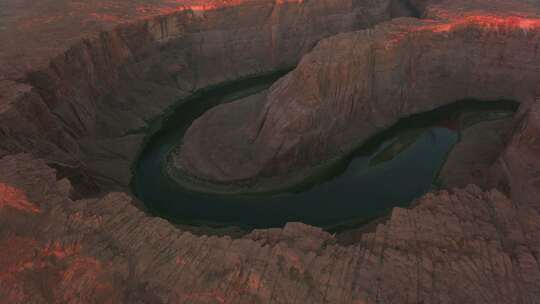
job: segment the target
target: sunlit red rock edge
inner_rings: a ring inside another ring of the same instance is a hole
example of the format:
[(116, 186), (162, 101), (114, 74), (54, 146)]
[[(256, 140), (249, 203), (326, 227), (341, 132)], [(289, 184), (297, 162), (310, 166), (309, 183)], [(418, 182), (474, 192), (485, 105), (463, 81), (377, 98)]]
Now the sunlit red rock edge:
[[(101, 198), (73, 201), (68, 195), (74, 192), (67, 179), (57, 179), (53, 170), (44, 163), (28, 155), (3, 156), (0, 162), (0, 301), (8, 303), (137, 303), (269, 303), (274, 302), (323, 303), (373, 303), (408, 302), (503, 303), (534, 303), (540, 295), (538, 262), (540, 229), (538, 212), (525, 206), (517, 206), (497, 191), (483, 192), (475, 187), (427, 195), (411, 210), (395, 208), (391, 219), (372, 233), (357, 236), (362, 239), (350, 247), (336, 245), (334, 237), (318, 229), (298, 224), (289, 224), (285, 228), (257, 231), (241, 239), (195, 236), (174, 227), (160, 219), (149, 217), (134, 207), (128, 195), (113, 192)], [(527, 178), (538, 159), (538, 117), (536, 109), (527, 113), (505, 156), (505, 163), (516, 162), (520, 167), (512, 167)], [(523, 179), (515, 182), (522, 185), (536, 180)]]

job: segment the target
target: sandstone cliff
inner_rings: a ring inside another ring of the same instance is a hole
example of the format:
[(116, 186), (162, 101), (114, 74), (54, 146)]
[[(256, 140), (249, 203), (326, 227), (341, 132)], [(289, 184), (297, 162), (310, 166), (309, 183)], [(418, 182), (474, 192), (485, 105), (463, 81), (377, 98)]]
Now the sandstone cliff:
[[(511, 184), (512, 202), (496, 190), (484, 192), (475, 187), (427, 194), (410, 209), (394, 208), (390, 218), (368, 233), (351, 233), (358, 241), (348, 246), (339, 243), (338, 238), (314, 227), (291, 222), (282, 229), (258, 230), (239, 238), (196, 235), (139, 211), (127, 193), (109, 193), (99, 197), (79, 199), (68, 178), (61, 178), (47, 163), (62, 169), (62, 176), (83, 168), (94, 176), (123, 185), (129, 180), (129, 167), (150, 122), (178, 98), (206, 85), (293, 65), (322, 37), (364, 27), (389, 17), (388, 1), (204, 1), (186, 10), (173, 1), (97, 1), (26, 0), (0, 2), (0, 59), (0, 169), (0, 303), (274, 303), (536, 303), (540, 297), (540, 216), (538, 212), (538, 104), (529, 88), (538, 72), (538, 52), (530, 53), (537, 44), (537, 1), (489, 1), (406, 1), (423, 15), (440, 21), (399, 20), (368, 31), (340, 35), (323, 42), (298, 68), (273, 89), (269, 96), (296, 96), (292, 99), (259, 99), (259, 107), (268, 111), (253, 117), (258, 124), (246, 132), (270, 138), (271, 126), (285, 126), (284, 138), (302, 137), (301, 130), (319, 125), (333, 132), (344, 126), (331, 121), (341, 119), (356, 127), (360, 107), (351, 97), (369, 101), (371, 123), (364, 136), (403, 114), (421, 111), (472, 93), (482, 98), (510, 97), (523, 101), (511, 140), (494, 168), (494, 182)], [(325, 144), (308, 156), (313, 160), (334, 148)], [(311, 88), (311, 100), (295, 93), (294, 88)], [(313, 119), (284, 122), (279, 113)], [(372, 92), (395, 99), (365, 99), (364, 92)], [(470, 60), (463, 66), (449, 65), (455, 58)], [(80, 42), (81, 35), (106, 30)], [(367, 61), (351, 55), (376, 54)], [(353, 135), (345, 132), (332, 140), (338, 141)], [(28, 154), (13, 154), (22, 151), (46, 158), (42, 161)], [(344, 97), (327, 105), (329, 96)], [(357, 84), (370, 79), (364, 90)], [(298, 80), (306, 81), (308, 87), (299, 87)], [(323, 81), (333, 85), (327, 88), (320, 86)], [(220, 107), (210, 113), (220, 115)], [(478, 91), (484, 85), (491, 91)]]
[(497, 162), (493, 164), (491, 175), (492, 186), (496, 186), (501, 183), (505, 185), (513, 199), (521, 204), (540, 209), (538, 205), (540, 196), (540, 153), (540, 99), (536, 99), (534, 103), (528, 107), (523, 117), (515, 128), (513, 136), (501, 154)]
[(482, 192), (476, 187), (430, 194), (420, 199), (412, 210), (396, 208), (387, 222), (378, 226), (373, 233), (364, 234), (354, 246), (343, 246), (336, 242), (335, 237), (319, 229), (296, 223), (287, 224), (284, 228), (255, 231), (241, 238), (196, 236), (175, 227), (161, 219), (147, 216), (132, 205), (131, 198), (121, 193), (110, 193), (102, 198), (74, 201), (69, 198), (70, 184), (66, 179), (56, 180), (54, 171), (26, 154), (0, 158), (0, 298), (7, 303), (248, 303), (534, 303), (540, 295), (540, 269), (537, 258), (540, 253), (540, 214), (526, 206), (517, 208), (498, 191)]
[[(310, 50), (319, 39), (338, 33), (366, 27), (390, 18), (390, 0), (341, 1), (329, 0), (300, 2), (290, 1), (258, 0), (254, 1), (217, 1), (200, 5), (168, 7), (158, 1), (147, 4), (148, 10), (124, 8), (124, 14), (134, 14), (130, 23), (123, 18), (98, 19), (105, 31), (97, 33), (90, 31), (79, 42), (64, 46), (65, 40), (41, 41), (30, 62), (19, 62), (24, 69), (13, 68), (12, 60), (23, 50), (30, 49), (36, 42), (23, 40), (41, 26), (52, 37), (72, 37), (74, 28), (85, 32), (88, 24), (79, 24), (71, 18), (57, 19), (55, 10), (30, 4), (30, 9), (43, 9), (47, 23), (36, 17), (21, 25), (12, 23), (6, 32), (17, 37), (18, 45), (6, 48), (0, 59), (7, 64), (0, 70), (2, 130), (0, 134), (0, 154), (30, 152), (51, 162), (69, 168), (77, 168), (104, 181), (126, 187), (130, 179), (130, 167), (148, 130), (148, 124), (160, 116), (180, 99), (188, 96), (198, 89), (249, 76), (293, 67), (304, 53)], [(87, 16), (69, 6), (63, 14)]]
[[(291, 171), (305, 169), (326, 160), (344, 155), (375, 134), (389, 127), (402, 117), (429, 110), (466, 98), (489, 100), (507, 99), (520, 101), (531, 100), (540, 77), (540, 57), (538, 51), (540, 40), (540, 15), (524, 17), (515, 12), (479, 12), (444, 14), (438, 8), (437, 13), (448, 19), (433, 20), (399, 19), (362, 31), (343, 34), (322, 40), (313, 51), (306, 55), (295, 70), (276, 83), (259, 103), (259, 110), (250, 116), (224, 127), (219, 120), (230, 109), (249, 105), (233, 104), (219, 107), (198, 119), (188, 131), (175, 161), (177, 165), (191, 174), (214, 182), (229, 182), (285, 175)], [(229, 151), (245, 151), (240, 155)]]

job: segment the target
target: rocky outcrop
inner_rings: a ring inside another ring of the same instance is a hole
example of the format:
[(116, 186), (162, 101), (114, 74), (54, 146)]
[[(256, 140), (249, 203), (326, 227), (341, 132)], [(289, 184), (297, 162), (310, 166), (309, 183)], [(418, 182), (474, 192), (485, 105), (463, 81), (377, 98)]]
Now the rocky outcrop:
[(495, 187), (509, 189), (500, 185), (492, 185), (490, 178), (492, 167), (497, 161), (501, 154), (504, 150), (511, 136), (514, 124), (514, 120), (510, 117), (505, 119), (496, 119), (480, 122), (473, 125), (464, 127), (460, 132), (460, 137), (459, 141), (451, 150), (439, 174), (438, 181), (442, 187), (448, 188), (463, 187), (469, 184), (474, 184), (487, 189)]
[[(460, 187), (467, 183), (473, 183), (486, 189), (497, 188), (510, 195), (516, 204), (527, 206), (539, 210), (538, 199), (540, 192), (540, 184), (538, 180), (540, 170), (538, 136), (540, 118), (539, 114), (540, 104), (540, 97), (524, 100), (519, 110), (512, 119), (498, 120), (479, 124), (467, 129), (462, 133), (460, 141), (450, 154), (447, 161), (441, 171), (440, 178), (443, 185), (447, 187)], [(540, 91), (535, 95), (540, 96)]]
[[(219, 123), (229, 109), (243, 107), (240, 103), (219, 107), (195, 121), (186, 135), (180, 151), (175, 155), (177, 167), (192, 175), (214, 182), (231, 182), (277, 176), (283, 177), (290, 172), (309, 168), (326, 160), (344, 155), (375, 134), (389, 127), (402, 117), (429, 110), (466, 98), (489, 100), (507, 99), (521, 101), (530, 99), (540, 78), (540, 57), (538, 51), (540, 40), (540, 15), (523, 17), (513, 12), (490, 12), (473, 11), (468, 13), (445, 14), (448, 19), (432, 20), (400, 19), (363, 31), (338, 35), (321, 41), (314, 50), (304, 57), (297, 68), (274, 85), (262, 102), (258, 112), (226, 125)], [(240, 155), (233, 151), (244, 151)]]
[(0, 158), (0, 298), (7, 303), (102, 303), (108, 301), (115, 303), (397, 303), (534, 303), (540, 295), (540, 269), (537, 258), (540, 253), (540, 214), (526, 207), (516, 207), (498, 191), (482, 192), (472, 185), (463, 190), (444, 191), (421, 198), (414, 209), (394, 209), (388, 222), (378, 225), (374, 232), (364, 234), (354, 246), (339, 246), (335, 237), (319, 229), (296, 223), (287, 224), (283, 229), (257, 230), (241, 238), (196, 236), (175, 227), (162, 219), (149, 217), (132, 205), (130, 196), (120, 193), (111, 193), (101, 198), (74, 201), (68, 197), (72, 187), (66, 179), (56, 180), (54, 171), (42, 161), (33, 159), (27, 154)]
[(540, 13), (540, 7), (535, 0), (490, 0), (489, 4), (482, 0), (459, 1), (447, 0), (409, 0), (413, 5), (422, 12), (422, 16), (426, 19), (447, 20), (457, 19), (465, 17), (481, 16), (490, 17), (512, 16), (526, 18), (537, 18)]
[(540, 132), (540, 99), (538, 99), (527, 109), (521, 122), (514, 132), (513, 136), (498, 160), (493, 166), (492, 180), (493, 186), (500, 184), (504, 185), (508, 188), (512, 198), (518, 203), (540, 209), (538, 205), (540, 194)]
[[(175, 100), (207, 85), (290, 66), (321, 37), (357, 28), (388, 18), (387, 1), (205, 1), (185, 10), (172, 1), (117, 2), (44, 0), (40, 1), (4, 1), (0, 6), (0, 40), (6, 42), (0, 51), (0, 156), (0, 226), (0, 303), (452, 303), (535, 303), (540, 296), (539, 250), (540, 216), (529, 198), (537, 196), (538, 106), (523, 107), (524, 123), (518, 128), (499, 163), (518, 198), (524, 193), (530, 204), (516, 204), (497, 191), (481, 192), (476, 186), (429, 194), (418, 200), (412, 209), (395, 208), (387, 222), (382, 221), (373, 232), (349, 236), (357, 241), (348, 247), (340, 244), (336, 236), (300, 223), (288, 223), (284, 228), (257, 230), (238, 238), (196, 235), (140, 211), (129, 195), (118, 192), (81, 200), (67, 178), (61, 178), (47, 163), (62, 169), (62, 175), (73, 175), (81, 166), (103, 179), (125, 184), (129, 176), (129, 166), (151, 121)], [(428, 8), (422, 13), (444, 21), (401, 20), (369, 31), (341, 35), (324, 41), (297, 69), (272, 89), (268, 96), (297, 96), (291, 100), (262, 95), (249, 105), (263, 114), (241, 117), (259, 123), (244, 132), (255, 137), (237, 137), (235, 142), (256, 147), (278, 125), (276, 135), (310, 144), (316, 125), (327, 127), (334, 139), (323, 138), (315, 154), (292, 153), (294, 159), (314, 160), (335, 148), (327, 145), (353, 135), (340, 131), (346, 122), (357, 128), (358, 113), (369, 113), (367, 133), (383, 128), (387, 119), (437, 106), (426, 97), (441, 97), (440, 104), (484, 87), (492, 89), (478, 97), (522, 97), (538, 69), (530, 50), (537, 44), (535, 10), (512, 17), (473, 14), (465, 16)], [(365, 96), (363, 92), (374, 92), (365, 112), (352, 99), (333, 98)], [(456, 74), (463, 75), (464, 70), (472, 73), (461, 81), (474, 81), (476, 85), (461, 84), (469, 91), (456, 92)], [(390, 83), (384, 96), (395, 96), (400, 106), (387, 109), (379, 91)], [(461, 67), (449, 64), (454, 56), (480, 59)], [(289, 166), (287, 153), (277, 155), (278, 171)], [(97, 29), (107, 30), (70, 47), (74, 41)], [(132, 23), (124, 22), (153, 14), (164, 15)], [(47, 158), (39, 161), (28, 154), (12, 154), (24, 150)], [(294, 140), (278, 150), (296, 152)], [(247, 149), (246, 163), (260, 165)], [(311, 92), (313, 99), (295, 93), (297, 88)], [(228, 157), (215, 154), (214, 166)], [(297, 114), (309, 120), (285, 120)], [(239, 103), (230, 105), (244, 111), (251, 110)], [(498, 47), (503, 37), (508, 43), (503, 50)], [(524, 0), (520, 4), (533, 7), (535, 2)], [(220, 117), (221, 107), (208, 114)], [(391, 86), (406, 79), (405, 87)], [(406, 3), (423, 5), (426, 1), (410, 1)], [(514, 80), (517, 66), (522, 78)], [(426, 65), (437, 58), (438, 66)]]
[[(149, 1), (145, 7), (129, 8), (111, 8), (111, 14), (97, 20), (94, 30), (106, 29), (98, 34), (88, 30), (87, 23), (81, 24), (69, 17), (56, 17), (56, 9), (30, 6), (30, 12), (41, 9), (47, 22), (37, 18), (25, 18), (24, 28), (12, 22), (7, 30), (17, 37), (19, 48), (6, 46), (6, 52), (0, 54), (0, 60), (7, 63), (0, 71), (1, 91), (7, 91), (0, 96), (1, 112), (0, 154), (29, 152), (67, 168), (81, 168), (102, 181), (126, 186), (130, 179), (130, 167), (146, 135), (149, 123), (162, 115), (167, 108), (199, 89), (225, 82), (293, 67), (304, 54), (320, 39), (341, 32), (364, 28), (390, 18), (390, 1), (288, 1), (259, 0), (255, 1), (219, 1), (199, 3), (191, 1), (171, 7), (168, 3)], [(40, 28), (56, 39), (41, 42), (30, 62), (19, 72), (11, 63), (16, 53), (31, 47), (34, 42), (24, 41), (22, 37), (31, 37), (33, 28)], [(90, 12), (95, 3), (90, 1), (87, 8), (75, 9), (68, 5), (60, 15), (75, 15), (90, 19), (97, 10)], [(78, 27), (83, 34), (82, 41), (67, 45), (59, 37), (69, 36), (72, 40)], [(63, 7), (63, 1), (54, 7)]]

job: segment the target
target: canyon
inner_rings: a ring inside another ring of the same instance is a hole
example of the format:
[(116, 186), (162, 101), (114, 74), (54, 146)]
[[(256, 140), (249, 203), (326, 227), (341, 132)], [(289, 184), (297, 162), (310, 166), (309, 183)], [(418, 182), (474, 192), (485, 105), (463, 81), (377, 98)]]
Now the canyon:
[[(81, 2), (50, 0), (40, 2), (8, 0), (0, 4), (0, 68), (0, 303), (536, 303), (540, 297), (540, 202), (540, 5), (534, 0), (413, 1), (337, 0), (126, 1), (96, 0)], [(146, 212), (129, 190), (133, 165), (145, 143), (168, 111), (197, 92), (236, 80), (293, 69), (268, 90), (252, 99), (216, 106), (194, 122), (182, 142), (172, 153), (172, 170), (182, 170), (208, 184), (258, 182), (272, 186), (293, 170), (305, 177), (313, 166), (348, 153), (355, 147), (405, 117), (465, 99), (497, 100), (506, 99), (521, 102), (516, 115), (503, 121), (481, 123), (470, 129), (443, 169), (446, 187), (418, 198), (411, 208), (394, 208), (388, 217), (338, 236), (302, 223), (288, 223), (282, 228), (258, 229), (234, 235), (174, 224)], [(492, 149), (473, 155), (478, 138)]]
[[(49, 64), (43, 59), (32, 59), (30, 70), (18, 73), (7, 63), (4, 71), (6, 104), (3, 108), (4, 134), (0, 150), (2, 154), (31, 151), (37, 156), (56, 164), (64, 170), (83, 177), (90, 175), (102, 185), (125, 187), (131, 179), (130, 167), (147, 133), (148, 123), (158, 117), (178, 100), (186, 97), (198, 90), (229, 81), (292, 67), (321, 38), (344, 31), (359, 29), (390, 18), (390, 1), (362, 1), (358, 2), (318, 1), (305, 4), (268, 1), (215, 2), (221, 8), (180, 6), (168, 14), (144, 18), (140, 21), (121, 23), (112, 29), (92, 34), (52, 57)], [(25, 117), (29, 103), (39, 119)], [(22, 53), (15, 47), (28, 44), (22, 42), (13, 47), (13, 56)], [(14, 62), (9, 52), (2, 62)], [(12, 36), (25, 34), (16, 32), (2, 40), (10, 40)], [(15, 24), (20, 32), (23, 25)], [(120, 14), (125, 9), (118, 8)], [(156, 13), (150, 9), (148, 14)]]
[[(287, 173), (307, 170), (323, 162), (345, 155), (373, 136), (395, 124), (400, 118), (427, 111), (464, 99), (529, 101), (534, 99), (539, 78), (540, 62), (538, 51), (540, 24), (536, 19), (510, 16), (480, 16), (472, 14), (455, 19), (436, 21), (432, 20), (398, 19), (369, 30), (337, 35), (320, 41), (310, 53), (303, 57), (297, 68), (279, 81), (264, 95), (259, 96), (259, 100), (224, 105), (213, 109), (194, 122), (172, 160), (173, 166), (205, 180), (225, 183), (252, 180), (264, 189), (264, 178), (286, 180)], [(232, 119), (235, 113), (241, 113), (242, 119)]]

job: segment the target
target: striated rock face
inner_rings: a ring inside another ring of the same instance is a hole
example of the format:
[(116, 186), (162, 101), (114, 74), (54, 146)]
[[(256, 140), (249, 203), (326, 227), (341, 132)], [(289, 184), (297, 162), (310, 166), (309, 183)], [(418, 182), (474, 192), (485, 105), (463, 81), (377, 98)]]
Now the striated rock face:
[[(0, 155), (21, 152), (29, 152), (65, 167), (82, 169), (105, 182), (126, 186), (130, 179), (130, 167), (148, 130), (148, 123), (163, 114), (166, 109), (182, 98), (189, 96), (196, 90), (249, 76), (290, 68), (322, 38), (341, 32), (364, 28), (390, 18), (390, 0), (339, 1), (335, 0), (307, 1), (242, 0), (236, 1), (188, 1), (172, 4), (167, 1), (145, 1), (144, 5), (136, 1), (109, 6), (90, 1), (80, 7), (59, 0), (54, 5), (28, 4), (29, 16), (25, 16), (15, 2), (5, 4), (15, 14), (24, 15), (20, 22), (7, 22), (5, 33), (16, 38), (16, 45), (8, 44), (0, 54), (0, 118), (2, 122), (0, 136)], [(21, 53), (30, 53), (18, 67), (12, 64)], [(38, 40), (31, 38), (39, 28)]]
[[(516, 13), (482, 14), (474, 10), (471, 14), (446, 14), (447, 19), (437, 21), (431, 20), (400, 19), (363, 31), (338, 35), (321, 41), (314, 50), (305, 56), (297, 68), (275, 84), (261, 102), (260, 110), (244, 119), (228, 124), (221, 124), (220, 119), (229, 109), (248, 105), (225, 105), (198, 119), (187, 133), (179, 153), (175, 155), (177, 163), (190, 174), (212, 181), (227, 182), (283, 175), (295, 170), (302, 170), (337, 156), (344, 155), (375, 134), (397, 122), (399, 118), (433, 109), (461, 99), (472, 98), (484, 100), (508, 99), (522, 101), (532, 97), (540, 77), (540, 57), (538, 51), (540, 40), (540, 15), (523, 17)], [(243, 151), (241, 157), (233, 151)]]
[(162, 219), (149, 217), (133, 206), (128, 196), (120, 193), (111, 193), (101, 198), (74, 201), (69, 198), (71, 187), (67, 179), (56, 180), (54, 170), (26, 154), (0, 158), (0, 299), (7, 303), (345, 303), (533, 303), (540, 297), (540, 273), (537, 258), (540, 253), (540, 215), (528, 207), (516, 207), (498, 191), (484, 192), (473, 186), (460, 190), (430, 194), (418, 200), (416, 207), (410, 210), (395, 208), (388, 222), (378, 225), (374, 232), (364, 234), (360, 242), (352, 246), (340, 246), (333, 236), (319, 229), (296, 223), (287, 224), (283, 229), (257, 230), (241, 238), (195, 236), (176, 228)]
[(451, 150), (439, 174), (438, 180), (442, 186), (446, 188), (463, 187), (469, 184), (473, 184), (488, 188), (500, 185), (490, 185), (490, 171), (505, 148), (511, 136), (514, 123), (512, 118), (496, 119), (477, 123), (464, 129), (460, 133), (460, 140)]
[[(111, 1), (11, 0), (0, 3), (0, 98), (0, 303), (429, 303), (536, 303), (540, 297), (540, 217), (538, 210), (539, 102), (528, 92), (538, 75), (538, 13), (536, 0), (490, 1), (489, 12), (477, 9), (483, 2), (404, 0), (396, 10), (396, 2), (368, 0), (360, 1), (323, 0), (289, 1), (252, 0), (190, 1), (190, 10), (174, 1), (150, 0)], [(522, 99), (521, 122), (494, 169), (505, 173), (499, 182), (511, 185), (512, 201), (496, 190), (483, 192), (475, 186), (429, 194), (416, 201), (413, 209), (394, 208), (389, 219), (371, 232), (348, 236), (358, 241), (348, 247), (339, 243), (339, 237), (300, 223), (290, 223), (281, 229), (256, 230), (239, 238), (196, 235), (140, 211), (128, 194), (117, 192), (80, 200), (71, 182), (46, 164), (61, 168), (62, 175), (82, 174), (79, 170), (120, 185), (129, 182), (129, 167), (147, 131), (147, 124), (180, 97), (188, 96), (197, 89), (246, 76), (292, 66), (321, 38), (343, 31), (356, 30), (412, 9), (439, 22), (403, 19), (366, 31), (339, 35), (321, 42), (293, 73), (255, 100), (217, 107), (193, 126), (182, 154), (191, 160), (186, 168), (214, 179), (229, 180), (285, 172), (342, 152), (406, 114), (424, 111), (463, 97)], [(247, 114), (214, 133), (228, 107)], [(246, 148), (242, 162), (229, 149)], [(193, 153), (202, 147), (210, 150), (199, 158)], [(104, 31), (79, 41), (83, 35), (98, 30)], [(209, 135), (196, 142), (194, 135), (198, 132)]]
[(538, 205), (540, 194), (540, 110), (540, 100), (538, 97), (535, 102), (529, 107), (528, 107), (520, 124), (516, 129), (512, 138), (496, 164), (494, 164), (495, 178), (496, 183), (502, 183), (508, 187), (512, 198), (518, 203), (540, 209)]
[(517, 17), (536, 18), (540, 13), (540, 7), (536, 0), (490, 0), (489, 4), (482, 0), (459, 1), (445, 0), (410, 0), (411, 3), (422, 12), (423, 17), (427, 19), (434, 19), (447, 20), (465, 17), (471, 17), (481, 15), (488, 17), (513, 16)]

